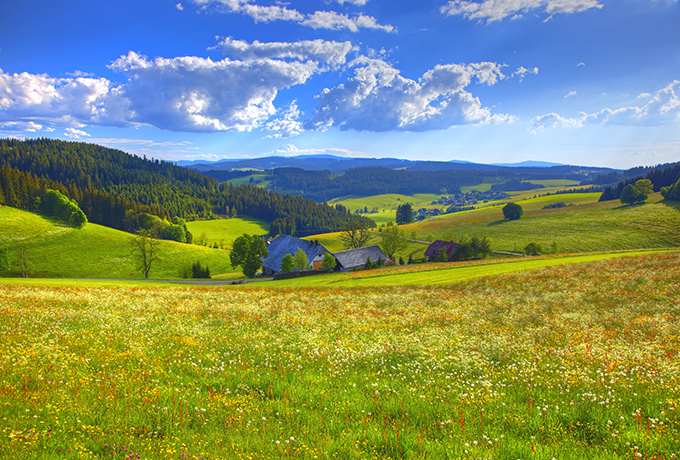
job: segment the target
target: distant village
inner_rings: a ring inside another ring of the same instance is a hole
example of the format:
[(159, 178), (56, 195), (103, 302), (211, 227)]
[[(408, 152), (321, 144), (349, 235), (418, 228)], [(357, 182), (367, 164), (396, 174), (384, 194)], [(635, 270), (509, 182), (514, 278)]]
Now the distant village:
[(504, 192), (481, 192), (474, 190), (469, 192), (452, 196), (443, 196), (438, 200), (432, 201), (430, 204), (434, 206), (446, 206), (446, 208), (420, 208), (414, 211), (414, 218), (417, 220), (422, 220), (428, 217), (436, 216), (474, 209), (474, 206), (481, 202), (486, 202), (494, 200), (506, 199), (509, 195)]

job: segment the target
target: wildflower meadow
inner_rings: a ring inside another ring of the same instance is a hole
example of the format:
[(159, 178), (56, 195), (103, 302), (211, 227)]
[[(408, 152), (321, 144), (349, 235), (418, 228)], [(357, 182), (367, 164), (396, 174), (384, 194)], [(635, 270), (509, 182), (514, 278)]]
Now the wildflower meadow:
[(680, 258), (676, 252), (555, 267), (489, 277), (445, 286), (288, 289), (260, 287), (60, 287), (0, 285), (0, 457), (16, 459), (147, 459), (355, 459), (674, 459), (680, 454)]

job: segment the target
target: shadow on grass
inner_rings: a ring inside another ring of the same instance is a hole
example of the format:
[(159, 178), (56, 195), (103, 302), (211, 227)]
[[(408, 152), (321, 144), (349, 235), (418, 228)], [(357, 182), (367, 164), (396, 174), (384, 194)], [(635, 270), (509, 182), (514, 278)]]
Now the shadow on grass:
[[(511, 220), (505, 219), (501, 219), (503, 220), (494, 221), (489, 223), (487, 226), (494, 226), (501, 225), (508, 222), (511, 222)], [(520, 220), (518, 219), (513, 219), (516, 220)]]
[(661, 201), (658, 203), (674, 209), (677, 211), (680, 211), (680, 201), (676, 201), (665, 199)]

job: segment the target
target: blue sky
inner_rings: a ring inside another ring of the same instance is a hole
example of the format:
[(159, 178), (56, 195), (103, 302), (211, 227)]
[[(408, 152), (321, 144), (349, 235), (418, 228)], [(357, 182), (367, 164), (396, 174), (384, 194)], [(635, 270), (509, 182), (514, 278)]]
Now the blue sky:
[(680, 161), (680, 1), (674, 0), (307, 0), (286, 2), (267, 0), (59, 0), (0, 0), (0, 137), (45, 137), (93, 142), (140, 155), (171, 160), (235, 158), (320, 153), (344, 156), (473, 161), (485, 163), (533, 160), (622, 168)]

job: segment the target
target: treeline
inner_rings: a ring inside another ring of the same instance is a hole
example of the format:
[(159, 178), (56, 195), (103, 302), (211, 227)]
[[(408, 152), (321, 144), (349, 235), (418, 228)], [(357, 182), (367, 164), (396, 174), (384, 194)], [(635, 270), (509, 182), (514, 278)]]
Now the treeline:
[(677, 181), (680, 176), (680, 163), (671, 163), (653, 167), (641, 168), (634, 168), (627, 171), (648, 171), (645, 176), (636, 176), (621, 182), (614, 186), (609, 186), (604, 189), (598, 201), (608, 201), (620, 199), (622, 191), (628, 185), (635, 185), (638, 180), (648, 179), (652, 182), (654, 192), (658, 192), (664, 187), (670, 187)]
[(443, 189), (448, 194), (459, 194), (461, 186), (482, 183), (489, 177), (489, 173), (481, 171), (457, 171), (453, 170), (433, 171), (418, 171), (396, 170), (385, 168), (366, 167), (349, 169), (343, 175), (333, 176), (330, 171), (307, 171), (297, 168), (277, 168), (272, 171), (272, 189), (281, 192), (300, 194), (318, 201), (325, 201), (341, 196), (352, 194), (367, 196), (391, 193), (410, 195), (418, 193), (441, 193)]
[(143, 159), (120, 151), (90, 144), (44, 139), (26, 140), (0, 139), (0, 203), (31, 210), (39, 210), (39, 202), (48, 189), (56, 190), (78, 203), (90, 222), (128, 231), (133, 218), (145, 213), (156, 216), (165, 222), (163, 229), (171, 233), (182, 233), (179, 229), (167, 225), (183, 225), (172, 221), (212, 217), (216, 214), (233, 215), (246, 215), (271, 222), (273, 234), (284, 233), (295, 235), (338, 231), (351, 222), (359, 222), (363, 225), (372, 226), (374, 221), (298, 196), (281, 195), (250, 185), (235, 187), (164, 161)]
[(530, 182), (521, 181), (521, 180), (514, 179), (502, 183), (492, 184), (490, 191), (492, 192), (513, 191), (523, 191), (544, 188), (544, 185), (540, 184), (534, 184)]

